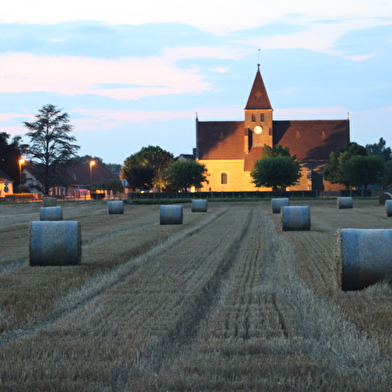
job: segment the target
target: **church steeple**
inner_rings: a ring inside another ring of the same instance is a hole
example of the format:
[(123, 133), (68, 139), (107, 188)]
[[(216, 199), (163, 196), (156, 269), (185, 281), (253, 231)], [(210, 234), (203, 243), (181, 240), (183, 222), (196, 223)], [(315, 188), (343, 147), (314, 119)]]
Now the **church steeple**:
[(260, 72), (260, 65), (258, 64), (257, 72), (245, 109), (245, 135), (244, 146), (245, 152), (249, 152), (252, 147), (262, 147), (266, 144), (272, 147), (273, 141), (273, 123), (272, 114), (273, 110)]
[(260, 71), (260, 66), (258, 63), (258, 69), (256, 75), (245, 109), (272, 109), (268, 96), (262, 77)]

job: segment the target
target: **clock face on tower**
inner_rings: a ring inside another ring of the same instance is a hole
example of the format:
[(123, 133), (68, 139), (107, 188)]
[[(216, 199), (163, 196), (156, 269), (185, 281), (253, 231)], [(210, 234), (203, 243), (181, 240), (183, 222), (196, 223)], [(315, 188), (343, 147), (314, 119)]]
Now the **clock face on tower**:
[(254, 132), (257, 134), (261, 134), (262, 132), (262, 128), (261, 126), (257, 126), (254, 128)]

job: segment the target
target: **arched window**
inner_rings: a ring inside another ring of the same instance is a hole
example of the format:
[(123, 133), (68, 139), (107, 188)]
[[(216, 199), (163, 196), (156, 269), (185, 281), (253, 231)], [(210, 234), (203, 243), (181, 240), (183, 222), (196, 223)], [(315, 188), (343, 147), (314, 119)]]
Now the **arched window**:
[(265, 116), (263, 112), (260, 116), (260, 119), (263, 123), (265, 120)]
[(221, 172), (221, 184), (227, 184), (228, 182), (228, 177), (227, 173), (223, 172), (222, 174)]
[(254, 122), (256, 121), (256, 117), (255, 114), (252, 114), (251, 118), (253, 123)]

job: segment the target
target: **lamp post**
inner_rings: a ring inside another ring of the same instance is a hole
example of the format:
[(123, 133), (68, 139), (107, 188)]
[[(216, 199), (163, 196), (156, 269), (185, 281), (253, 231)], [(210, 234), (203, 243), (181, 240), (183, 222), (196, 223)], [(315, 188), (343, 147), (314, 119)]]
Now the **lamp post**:
[(91, 190), (92, 180), (93, 168), (94, 164), (95, 166), (95, 161), (93, 160), (91, 161), (90, 162), (90, 192)]
[(19, 161), (19, 172), (20, 178), (19, 189), (19, 193), (21, 193), (22, 185), (22, 164), (26, 161), (22, 158), (20, 158)]

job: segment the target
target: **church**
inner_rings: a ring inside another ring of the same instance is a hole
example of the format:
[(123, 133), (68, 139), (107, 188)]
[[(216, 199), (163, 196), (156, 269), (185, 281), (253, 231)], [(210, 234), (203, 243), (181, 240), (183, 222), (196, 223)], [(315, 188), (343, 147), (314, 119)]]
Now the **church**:
[(336, 151), (350, 141), (349, 120), (289, 120), (281, 121), (273, 119), (273, 110), (258, 66), (256, 76), (245, 108), (243, 121), (200, 121), (196, 117), (196, 144), (195, 155), (198, 162), (205, 165), (208, 171), (208, 182), (200, 191), (243, 191), (270, 190), (266, 188), (256, 188), (250, 175), (256, 161), (262, 157), (263, 146), (267, 145), (271, 147), (278, 145), (289, 148), (292, 156), (296, 156), (301, 165), (301, 177), (297, 184), (286, 190), (315, 190), (324, 191), (342, 189), (341, 184), (332, 184), (325, 180), (324, 170), (329, 161), (329, 156), (332, 151)]

